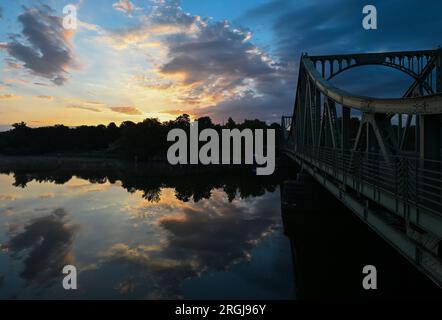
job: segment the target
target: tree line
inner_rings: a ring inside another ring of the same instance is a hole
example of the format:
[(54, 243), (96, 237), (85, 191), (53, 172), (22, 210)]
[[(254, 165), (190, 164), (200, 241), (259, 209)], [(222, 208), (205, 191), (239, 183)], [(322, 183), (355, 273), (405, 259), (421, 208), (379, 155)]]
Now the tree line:
[[(172, 142), (167, 142), (167, 133), (174, 128), (180, 128), (187, 131), (190, 127), (191, 120), (189, 114), (182, 114), (174, 120), (162, 122), (155, 118), (148, 118), (140, 122), (124, 121), (118, 127), (114, 122), (107, 125), (69, 127), (64, 125), (58, 125), (35, 128), (28, 127), (24, 122), (13, 124), (13, 129), (0, 133), (0, 154), (9, 155), (51, 155), (68, 156), (73, 155), (120, 158), (144, 160), (159, 159), (166, 160), (167, 151)], [(202, 117), (198, 119), (199, 131), (209, 128), (213, 128), (219, 132), (223, 129), (275, 129), (278, 138), (280, 134), (281, 125), (274, 123), (268, 126), (265, 122), (258, 120), (245, 120), (241, 123), (237, 123), (230, 118), (225, 124), (215, 124), (210, 117)]]
[(276, 174), (269, 176), (256, 176), (252, 171), (237, 167), (222, 168), (216, 169), (212, 168), (207, 170), (195, 169), (198, 174), (192, 174), (192, 179), (182, 179), (187, 174), (181, 167), (174, 170), (163, 165), (149, 162), (130, 165), (118, 165), (119, 160), (103, 161), (96, 159), (91, 159), (83, 161), (77, 161), (73, 159), (43, 159), (39, 161), (27, 161), (27, 159), (13, 159), (5, 158), (0, 160), (0, 174), (11, 174), (14, 179), (13, 186), (22, 188), (26, 188), (28, 183), (34, 181), (42, 183), (47, 182), (62, 185), (70, 181), (74, 176), (94, 184), (100, 184), (121, 182), (121, 187), (132, 193), (141, 190), (143, 198), (151, 202), (160, 201), (162, 189), (167, 188), (175, 188), (175, 195), (178, 200), (185, 202), (192, 200), (197, 202), (203, 199), (210, 199), (214, 189), (223, 189), (230, 203), (238, 196), (242, 199), (261, 196), (268, 192), (273, 192), (281, 182), (286, 173), (281, 168)]

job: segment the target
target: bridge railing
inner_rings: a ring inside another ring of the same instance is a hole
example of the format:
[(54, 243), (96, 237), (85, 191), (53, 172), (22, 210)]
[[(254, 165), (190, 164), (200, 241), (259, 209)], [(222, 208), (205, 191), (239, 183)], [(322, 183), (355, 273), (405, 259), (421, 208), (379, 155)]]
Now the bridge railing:
[(438, 161), (402, 156), (393, 156), (389, 159), (385, 159), (381, 154), (375, 153), (310, 146), (295, 146), (289, 142), (286, 146), (286, 151), (294, 153), (301, 158), (335, 179), (345, 183), (350, 177), (355, 184), (361, 183), (372, 186), (376, 190), (389, 193), (397, 199), (401, 199), (406, 203), (433, 213), (442, 216), (442, 163)]

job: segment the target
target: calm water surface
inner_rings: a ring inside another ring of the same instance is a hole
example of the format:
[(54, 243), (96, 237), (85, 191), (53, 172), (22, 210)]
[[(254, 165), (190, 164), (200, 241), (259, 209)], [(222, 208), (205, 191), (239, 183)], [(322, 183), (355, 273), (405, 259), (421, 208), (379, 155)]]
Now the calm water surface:
[[(185, 178), (178, 179), (173, 188), (161, 183), (141, 187), (139, 183), (116, 180), (111, 182), (106, 178), (86, 179), (59, 173), (55, 175), (20, 173), (0, 174), (0, 298), (126, 298), (130, 299), (211, 298), (260, 298), (291, 299), (295, 297), (292, 260), (289, 241), (282, 233), (281, 211), (279, 187), (273, 184), (269, 187), (253, 185), (251, 191), (244, 186), (228, 184), (217, 186), (200, 184), (192, 189), (192, 182)], [(68, 264), (76, 265), (78, 272), (78, 291), (66, 291), (62, 289), (62, 267)]]
[[(199, 172), (191, 174), (181, 167), (172, 172), (167, 168), (140, 167), (136, 165), (118, 164), (111, 161), (85, 162), (61, 160), (6, 160), (0, 158), (0, 299), (45, 299), (50, 298), (91, 299), (271, 299), (423, 297), (442, 298), (440, 290), (331, 195), (305, 175), (280, 174), (273, 177), (258, 177), (246, 170), (231, 172)], [(62, 288), (62, 268), (70, 263), (78, 269), (78, 291), (67, 291)], [(368, 264), (377, 266), (379, 291), (367, 291), (362, 289), (363, 267)], [(297, 172), (292, 167), (284, 173)]]

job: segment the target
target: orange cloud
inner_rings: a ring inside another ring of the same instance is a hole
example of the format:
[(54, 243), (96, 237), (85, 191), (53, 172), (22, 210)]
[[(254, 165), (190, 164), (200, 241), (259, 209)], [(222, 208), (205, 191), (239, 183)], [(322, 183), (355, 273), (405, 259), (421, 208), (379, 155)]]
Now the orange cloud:
[(68, 106), (65, 108), (72, 109), (76, 109), (88, 111), (97, 112), (101, 112), (101, 110), (94, 108), (88, 107), (77, 105), (70, 105), (72, 106)]
[(51, 101), (55, 98), (52, 96), (42, 95), (38, 95), (40, 96), (37, 96), (37, 98)]
[(103, 105), (103, 103), (98, 101), (88, 100), (90, 101), (86, 101), (85, 103), (91, 105)]
[(111, 107), (110, 109), (115, 112), (130, 115), (140, 115), (142, 114), (137, 108), (133, 107)]
[(1, 94), (0, 96), (0, 100), (5, 99), (14, 99), (19, 97), (13, 94)]

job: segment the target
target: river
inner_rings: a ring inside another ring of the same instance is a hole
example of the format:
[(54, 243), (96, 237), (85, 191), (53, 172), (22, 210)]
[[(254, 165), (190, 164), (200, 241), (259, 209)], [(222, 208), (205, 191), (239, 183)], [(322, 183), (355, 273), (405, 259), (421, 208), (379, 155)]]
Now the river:
[[(0, 298), (5, 299), (278, 299), (355, 297), (435, 296), (440, 291), (336, 200), (310, 181), (296, 183), (296, 174), (280, 174), (269, 178), (253, 176), (246, 170), (186, 173), (181, 174), (134, 165), (95, 162), (55, 161), (30, 165), (28, 161), (3, 166), (0, 173)], [(362, 289), (362, 267), (368, 264), (376, 265), (379, 273), (379, 291), (368, 292)], [(62, 285), (64, 265), (74, 265), (77, 270), (78, 290), (65, 290)]]

